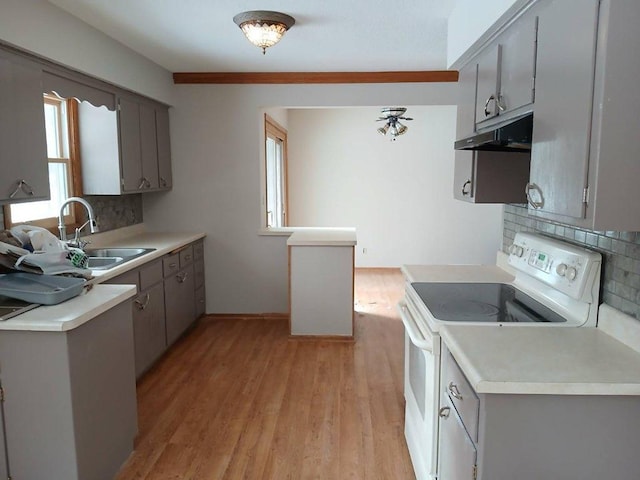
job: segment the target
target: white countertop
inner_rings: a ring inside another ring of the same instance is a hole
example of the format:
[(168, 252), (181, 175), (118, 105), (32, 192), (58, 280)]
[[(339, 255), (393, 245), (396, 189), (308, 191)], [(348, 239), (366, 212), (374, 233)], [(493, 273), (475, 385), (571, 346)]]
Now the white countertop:
[(353, 246), (357, 244), (356, 232), (355, 228), (309, 228), (307, 229), (300, 229), (291, 234), (287, 242), (287, 246)]
[(0, 321), (0, 330), (59, 331), (66, 331), (77, 327), (136, 294), (136, 287), (131, 285), (98, 285), (98, 284), (142, 265), (204, 237), (205, 233), (147, 232), (143, 224), (84, 237), (91, 241), (90, 248), (120, 247), (155, 248), (155, 250), (108, 270), (97, 270), (91, 271), (95, 278), (89, 281), (94, 287), (89, 291), (62, 303), (50, 306), (41, 306), (5, 321)]
[(640, 353), (618, 341), (599, 328), (570, 328), (556, 327), (538, 328), (528, 327), (464, 326), (448, 325), (440, 328), (440, 334), (476, 392), (488, 394), (543, 394), (566, 395), (640, 395)]
[(91, 236), (85, 238), (91, 241), (90, 248), (115, 248), (122, 247), (145, 248), (154, 248), (154, 251), (131, 260), (108, 270), (92, 270), (94, 278), (91, 283), (100, 283), (133, 269), (200, 239), (206, 237), (205, 233), (181, 232), (146, 232), (142, 228), (121, 229), (122, 233), (118, 236), (117, 231)]
[(136, 287), (132, 285), (94, 285), (88, 292), (84, 292), (80, 295), (57, 305), (41, 306), (5, 321), (0, 321), (0, 330), (45, 331), (66, 331), (71, 330), (83, 324), (102, 313), (136, 295)]

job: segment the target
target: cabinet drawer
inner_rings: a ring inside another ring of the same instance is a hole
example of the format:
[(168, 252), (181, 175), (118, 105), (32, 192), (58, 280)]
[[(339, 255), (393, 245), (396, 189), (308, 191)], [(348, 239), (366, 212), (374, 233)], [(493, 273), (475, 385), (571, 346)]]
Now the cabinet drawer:
[(179, 252), (179, 256), (180, 268), (183, 268), (189, 264), (193, 262), (193, 258), (194, 254), (193, 245), (192, 247), (191, 245), (186, 248), (182, 250)]
[(475, 392), (460, 369), (460, 368), (451, 354), (447, 352), (443, 359), (444, 363), (443, 368), (442, 388), (451, 401), (459, 415), (469, 435), (474, 442), (477, 442), (478, 436), (479, 408), (479, 400)]
[(159, 260), (146, 265), (140, 268), (140, 290), (145, 290), (162, 280), (163, 276), (163, 266), (162, 261)]
[(179, 253), (174, 253), (163, 258), (163, 271), (164, 277), (171, 275), (179, 271), (180, 267), (180, 262)]
[(194, 260), (199, 260), (203, 258), (204, 258), (204, 245), (202, 240), (199, 241), (193, 244), (194, 258)]

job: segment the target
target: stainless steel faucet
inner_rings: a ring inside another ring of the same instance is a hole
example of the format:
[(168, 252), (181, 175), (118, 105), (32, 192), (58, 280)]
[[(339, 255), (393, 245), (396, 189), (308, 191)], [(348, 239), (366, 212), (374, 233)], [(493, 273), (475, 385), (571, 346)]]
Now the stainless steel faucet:
[(87, 222), (86, 222), (75, 230), (75, 235), (74, 244), (78, 245), (80, 244), (79, 235), (81, 230), (88, 224), (90, 227), (90, 232), (95, 233), (100, 232), (91, 206), (85, 199), (78, 197), (70, 197), (64, 202), (62, 204), (59, 211), (59, 222), (58, 227), (60, 234), (60, 239), (66, 242), (67, 236), (66, 227), (64, 223), (64, 210), (66, 206), (74, 202), (77, 202), (84, 206), (87, 212), (89, 218)]

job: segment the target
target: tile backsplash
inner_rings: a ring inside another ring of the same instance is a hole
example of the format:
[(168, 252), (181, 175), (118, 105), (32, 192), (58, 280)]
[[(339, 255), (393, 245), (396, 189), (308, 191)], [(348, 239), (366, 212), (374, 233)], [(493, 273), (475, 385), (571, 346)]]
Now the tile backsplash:
[(505, 205), (503, 228), (503, 243), (502, 248), (505, 253), (512, 243), (516, 232), (536, 232), (544, 234), (600, 252), (603, 258), (601, 301), (640, 320), (640, 232), (593, 231), (551, 221), (542, 220), (528, 215), (526, 206), (512, 205)]
[[(142, 194), (130, 194), (132, 195), (112, 196), (83, 196), (93, 208), (101, 232), (112, 230), (123, 227), (129, 226), (143, 222), (143, 217)], [(0, 207), (0, 225), (4, 225), (3, 209)]]

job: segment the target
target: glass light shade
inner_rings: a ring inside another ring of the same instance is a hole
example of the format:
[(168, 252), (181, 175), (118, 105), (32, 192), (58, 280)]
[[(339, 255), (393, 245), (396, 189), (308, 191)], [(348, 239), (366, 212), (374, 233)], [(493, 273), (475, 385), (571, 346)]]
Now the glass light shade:
[(396, 136), (404, 134), (408, 129), (408, 127), (404, 125), (403, 125), (399, 122), (397, 122), (396, 125)]
[(377, 129), (377, 132), (382, 135), (386, 135), (389, 129), (390, 125), (389, 122), (382, 127)]
[(262, 48), (264, 53), (266, 49), (278, 43), (286, 31), (287, 30), (285, 25), (280, 23), (273, 24), (256, 22), (245, 22), (240, 27), (248, 40), (257, 47)]
[(248, 40), (256, 46), (262, 49), (264, 54), (268, 48), (278, 43), (287, 30), (295, 24), (295, 19), (288, 15), (279, 12), (267, 11), (248, 11), (236, 15), (233, 19), (235, 23), (239, 26)]

